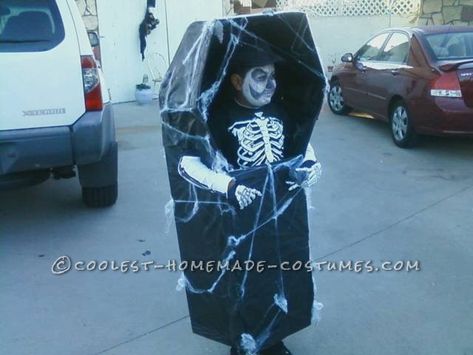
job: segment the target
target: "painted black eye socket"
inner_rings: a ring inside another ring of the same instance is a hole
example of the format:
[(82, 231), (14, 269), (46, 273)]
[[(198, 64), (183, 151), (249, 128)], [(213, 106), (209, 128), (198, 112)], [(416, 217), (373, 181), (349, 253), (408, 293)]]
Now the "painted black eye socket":
[(251, 77), (256, 81), (261, 81), (266, 80), (267, 76), (267, 73), (264, 71), (260, 69), (257, 69), (253, 71)]
[(256, 81), (260, 81), (261, 82), (266, 81), (267, 77), (267, 75), (258, 75), (255, 79)]
[(260, 69), (258, 69), (254, 71), (251, 76), (252, 76), (253, 80), (260, 82), (264, 82), (268, 80), (275, 80), (275, 74), (274, 72), (268, 73)]

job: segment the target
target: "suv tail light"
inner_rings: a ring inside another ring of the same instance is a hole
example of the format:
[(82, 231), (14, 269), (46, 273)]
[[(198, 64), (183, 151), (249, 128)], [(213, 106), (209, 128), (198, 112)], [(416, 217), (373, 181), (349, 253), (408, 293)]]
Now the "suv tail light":
[(98, 69), (95, 61), (93, 56), (81, 56), (81, 62), (83, 79), (86, 111), (99, 111), (103, 109), (103, 103), (102, 99), (100, 81)]
[(431, 96), (438, 97), (445, 97), (460, 98), (462, 97), (462, 93), (459, 81), (457, 75), (456, 71), (452, 71), (450, 72), (442, 73), (441, 76), (434, 80), (430, 92)]

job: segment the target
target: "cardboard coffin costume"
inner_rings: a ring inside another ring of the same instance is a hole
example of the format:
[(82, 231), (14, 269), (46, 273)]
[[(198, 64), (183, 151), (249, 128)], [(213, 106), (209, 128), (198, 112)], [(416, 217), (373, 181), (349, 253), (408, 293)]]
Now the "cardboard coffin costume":
[[(187, 31), (165, 77), (160, 90), (160, 105), (163, 124), (163, 142), (165, 150), (181, 257), (189, 266), (178, 283), (186, 290), (193, 332), (222, 343), (239, 347), (248, 353), (254, 353), (309, 325), (316, 314), (313, 277), (304, 266), (297, 267), (310, 261), (306, 196), (303, 188), (289, 191), (287, 182), (294, 168), (300, 166), (323, 101), (326, 81), (305, 15), (296, 11), (225, 19), (192, 24)], [(284, 160), (242, 169), (231, 165), (216, 144), (218, 132), (212, 132), (208, 123), (218, 119), (219, 108), (226, 103), (228, 80), (232, 60), (242, 43), (252, 46), (264, 45), (279, 57), (276, 67), (277, 89), (272, 100), (282, 107), (296, 128), (288, 141)], [(179, 165), (183, 156), (198, 156), (203, 164), (214, 171), (222, 171), (246, 185), (259, 190), (262, 195), (244, 210), (237, 207), (226, 194), (218, 193), (191, 183), (179, 174)], [(257, 263), (265, 269), (256, 269)]]

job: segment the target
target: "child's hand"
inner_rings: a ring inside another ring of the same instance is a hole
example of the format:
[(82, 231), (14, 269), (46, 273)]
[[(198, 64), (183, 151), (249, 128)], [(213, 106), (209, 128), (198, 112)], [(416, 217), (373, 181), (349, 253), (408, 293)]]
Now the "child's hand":
[(239, 204), (241, 210), (242, 209), (243, 209), (250, 205), (256, 198), (258, 196), (262, 196), (261, 192), (255, 189), (242, 185), (238, 185), (235, 190), (235, 197)]
[(304, 178), (300, 181), (285, 181), (289, 186), (289, 192), (297, 188), (307, 188), (313, 185), (319, 180), (322, 173), (322, 168), (320, 162), (314, 162), (311, 166), (307, 167), (295, 168), (297, 175), (304, 175)]

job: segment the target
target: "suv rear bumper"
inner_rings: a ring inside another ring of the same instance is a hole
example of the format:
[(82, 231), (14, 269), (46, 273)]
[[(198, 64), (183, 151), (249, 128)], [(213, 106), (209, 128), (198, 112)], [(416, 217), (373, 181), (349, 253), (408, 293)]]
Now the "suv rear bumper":
[(108, 151), (111, 145), (115, 140), (115, 128), (112, 105), (107, 103), (102, 111), (92, 112), (87, 112), (71, 126), (26, 129), (16, 130), (0, 131), (0, 176), (21, 172), (47, 169), (66, 166), (91, 164), (99, 161)]

